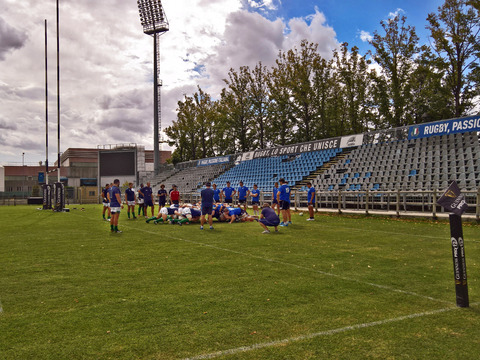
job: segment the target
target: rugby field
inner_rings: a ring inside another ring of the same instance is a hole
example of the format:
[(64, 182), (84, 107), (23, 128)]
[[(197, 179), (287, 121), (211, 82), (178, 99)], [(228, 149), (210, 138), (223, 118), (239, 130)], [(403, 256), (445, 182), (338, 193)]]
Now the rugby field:
[(293, 215), (293, 225), (265, 236), (257, 223), (237, 224), (214, 224), (215, 230), (200, 230), (198, 225), (179, 226), (146, 224), (143, 219), (127, 220), (125, 211), (121, 214), (119, 227), (123, 234), (110, 234), (109, 223), (101, 219), (101, 205), (71, 205), (69, 214), (38, 210), (33, 206), (0, 206), (0, 359), (380, 359), (477, 359), (480, 352), (480, 259), (480, 226), (464, 223), (464, 232), (471, 308), (456, 308), (449, 226), (447, 222), (330, 215), (318, 215), (315, 222), (307, 222), (305, 216)]

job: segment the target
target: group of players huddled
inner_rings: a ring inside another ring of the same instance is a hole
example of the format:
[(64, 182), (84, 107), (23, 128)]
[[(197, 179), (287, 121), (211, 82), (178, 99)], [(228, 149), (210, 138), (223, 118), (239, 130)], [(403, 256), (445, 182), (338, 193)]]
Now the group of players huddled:
[[(180, 194), (175, 184), (168, 193), (162, 183), (157, 194), (159, 210), (155, 216), (155, 204), (153, 192), (149, 182), (144, 187), (142, 183), (137, 194), (133, 187), (133, 183), (129, 183), (125, 193), (125, 201), (128, 219), (137, 219), (135, 207), (138, 203), (138, 217), (144, 216), (147, 223), (162, 224), (176, 224), (180, 225), (200, 222), (201, 231), (206, 221), (213, 230), (213, 218), (220, 222), (249, 222), (258, 221), (264, 230), (263, 233), (270, 233), (267, 227), (273, 227), (277, 233), (279, 226), (285, 227), (291, 224), (290, 199), (291, 201), (290, 187), (283, 177), (275, 185), (272, 192), (272, 203), (264, 203), (260, 212), (260, 191), (255, 183), (251, 190), (240, 181), (238, 189), (231, 187), (231, 183), (227, 182), (225, 187), (221, 190), (217, 188), (216, 184), (206, 183), (205, 188), (201, 192), (201, 201), (195, 204), (185, 203), (180, 203)], [(118, 219), (120, 212), (124, 207), (119, 186), (120, 181), (116, 178), (112, 184), (107, 184), (102, 191), (103, 203), (103, 220), (110, 220), (111, 232), (122, 233), (118, 228)], [(310, 217), (306, 220), (314, 220), (315, 189), (308, 183), (309, 191), (307, 196)], [(253, 211), (253, 215), (247, 214), (247, 201), (250, 196)], [(234, 206), (234, 198), (238, 193), (238, 206)], [(147, 215), (149, 207), (151, 211), (151, 217)], [(166, 206), (169, 199), (170, 206)], [(283, 221), (280, 221), (280, 213)]]

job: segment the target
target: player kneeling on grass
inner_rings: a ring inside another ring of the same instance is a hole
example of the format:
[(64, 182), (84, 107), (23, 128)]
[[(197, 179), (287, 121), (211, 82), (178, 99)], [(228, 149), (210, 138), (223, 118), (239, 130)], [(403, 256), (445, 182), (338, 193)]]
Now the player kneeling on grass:
[(280, 219), (278, 215), (276, 213), (274, 209), (272, 209), (268, 203), (265, 203), (261, 212), (259, 223), (264, 229), (263, 233), (266, 234), (270, 233), (270, 232), (267, 227), (268, 226), (273, 227), (275, 228), (275, 232), (278, 232), (278, 226), (280, 223)]
[(120, 183), (119, 179), (115, 179), (113, 183), (110, 202), (111, 218), (110, 224), (111, 226), (111, 232), (122, 233), (118, 228), (118, 223), (120, 212), (123, 207), (121, 197), (121, 191), (119, 187)]

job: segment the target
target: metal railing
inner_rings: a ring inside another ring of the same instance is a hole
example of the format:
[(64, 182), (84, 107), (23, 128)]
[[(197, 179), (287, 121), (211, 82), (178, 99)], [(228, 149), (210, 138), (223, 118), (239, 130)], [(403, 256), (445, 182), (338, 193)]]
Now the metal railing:
[[(366, 215), (374, 213), (398, 216), (419, 216), (437, 218), (439, 214), (443, 214), (444, 210), (436, 202), (444, 192), (435, 189), (431, 190), (399, 190), (381, 191), (344, 191), (340, 190), (336, 191), (316, 191), (315, 211), (324, 211), (335, 212), (339, 214), (346, 212), (362, 213)], [(465, 214), (475, 218), (477, 222), (480, 222), (480, 187), (479, 189), (462, 192), (469, 207)], [(307, 192), (301, 191), (292, 191), (291, 199), (291, 208), (297, 211), (308, 207)], [(200, 201), (200, 192), (181, 194), (181, 201), (184, 202), (194, 203)], [(260, 193), (260, 203), (268, 202), (272, 201), (272, 193)], [(233, 200), (236, 204), (238, 199), (236, 197)], [(247, 205), (251, 206), (250, 198)]]

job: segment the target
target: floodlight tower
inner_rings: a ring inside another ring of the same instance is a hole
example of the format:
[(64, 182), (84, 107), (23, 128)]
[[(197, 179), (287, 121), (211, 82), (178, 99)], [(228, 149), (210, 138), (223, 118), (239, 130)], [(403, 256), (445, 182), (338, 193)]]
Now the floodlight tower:
[(160, 36), (169, 30), (169, 25), (162, 5), (160, 0), (137, 0), (141, 23), (143, 27), (143, 32), (148, 35), (152, 35), (154, 40), (153, 49), (154, 47), (154, 171), (157, 175), (159, 168), (159, 145), (160, 141), (159, 136), (161, 128), (161, 90), (162, 82), (159, 78), (160, 72), (160, 51), (159, 40)]

